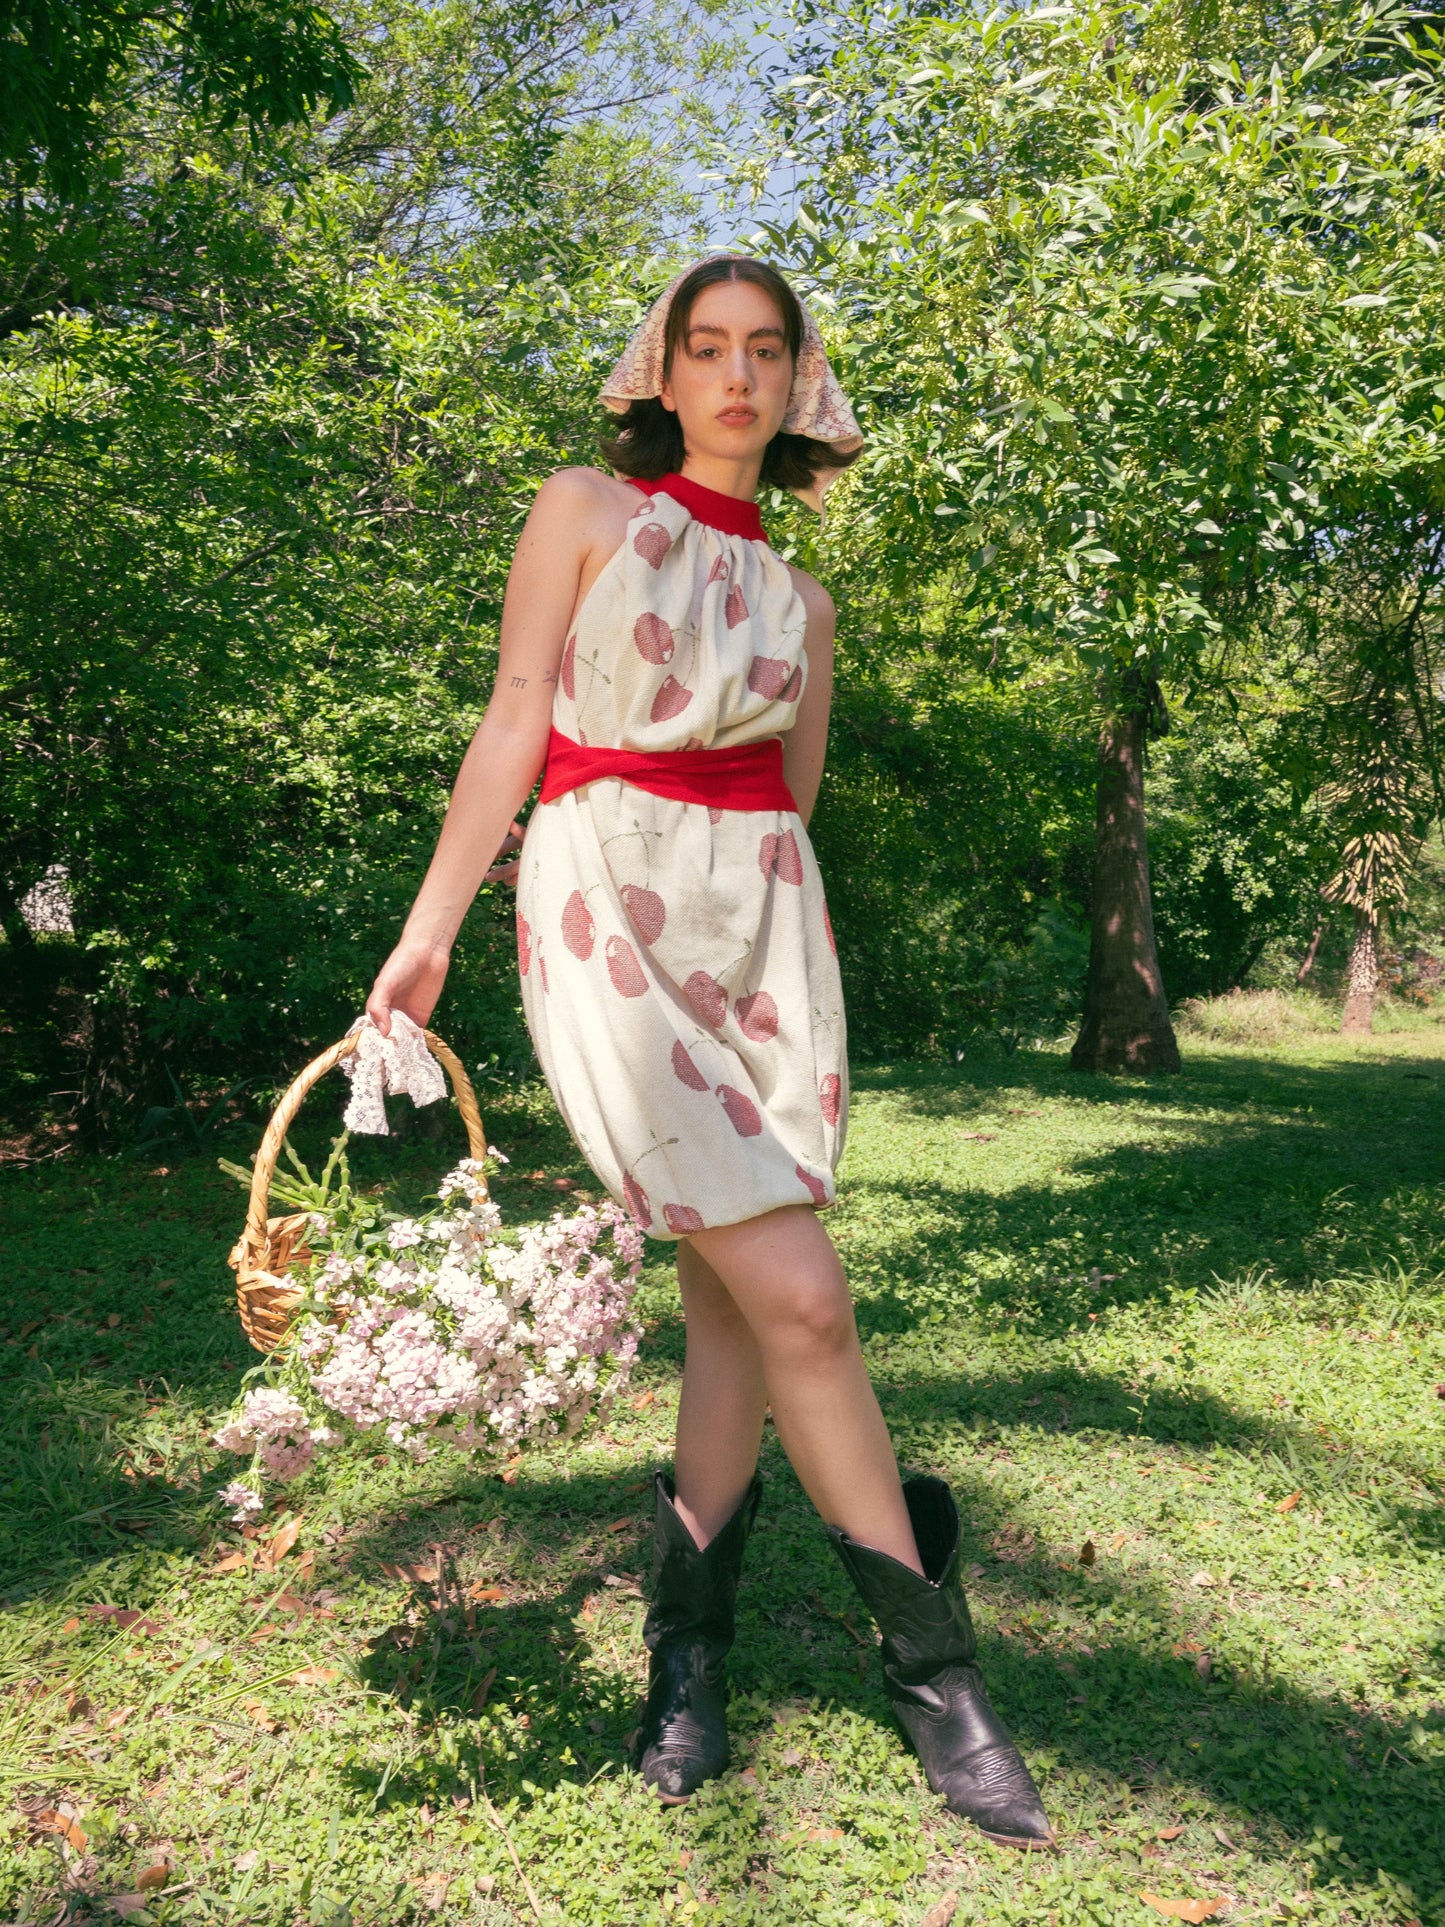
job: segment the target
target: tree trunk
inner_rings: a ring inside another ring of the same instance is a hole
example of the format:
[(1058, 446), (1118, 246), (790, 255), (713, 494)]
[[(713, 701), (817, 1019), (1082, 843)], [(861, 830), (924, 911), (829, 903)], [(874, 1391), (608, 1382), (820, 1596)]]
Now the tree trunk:
[(1182, 1068), (1158, 966), (1149, 876), (1143, 764), (1146, 718), (1142, 696), (1105, 718), (1098, 745), (1095, 861), (1092, 894), (1091, 944), (1081, 1029), (1070, 1056), (1073, 1069), (1090, 1072), (1173, 1073)]
[(1374, 1003), (1379, 974), (1377, 922), (1363, 909), (1357, 907), (1355, 933), (1348, 959), (1346, 997), (1341, 1027), (1343, 1033), (1370, 1033), (1373, 1028)]
[(1298, 986), (1303, 986), (1311, 973), (1325, 929), (1324, 919), (1320, 917), (1317, 921), (1306, 952), (1299, 964), (1296, 974), (1296, 982)]

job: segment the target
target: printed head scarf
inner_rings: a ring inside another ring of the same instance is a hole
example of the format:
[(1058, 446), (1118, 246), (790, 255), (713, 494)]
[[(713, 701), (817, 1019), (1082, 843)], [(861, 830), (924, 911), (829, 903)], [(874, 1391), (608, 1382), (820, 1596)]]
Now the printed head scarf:
[[(789, 403), (781, 425), (782, 430), (821, 441), (847, 455), (862, 446), (863, 439), (853, 412), (831, 368), (817, 323), (808, 308), (799, 300), (804, 335), (795, 362)], [(600, 400), (615, 413), (624, 413), (633, 401), (658, 397), (663, 383), (666, 328), (674, 294), (699, 262), (677, 275), (650, 307), (600, 391)], [(812, 488), (791, 491), (821, 514), (824, 492), (842, 471), (825, 467), (816, 472)], [(744, 255), (729, 252), (706, 259), (751, 259)]]

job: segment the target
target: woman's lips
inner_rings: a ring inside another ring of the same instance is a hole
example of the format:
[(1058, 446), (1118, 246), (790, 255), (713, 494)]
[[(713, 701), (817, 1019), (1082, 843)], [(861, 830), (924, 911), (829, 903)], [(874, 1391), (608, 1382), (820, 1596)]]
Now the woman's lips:
[(748, 409), (733, 409), (719, 412), (717, 419), (721, 422), (728, 425), (748, 425), (757, 419), (756, 411)]

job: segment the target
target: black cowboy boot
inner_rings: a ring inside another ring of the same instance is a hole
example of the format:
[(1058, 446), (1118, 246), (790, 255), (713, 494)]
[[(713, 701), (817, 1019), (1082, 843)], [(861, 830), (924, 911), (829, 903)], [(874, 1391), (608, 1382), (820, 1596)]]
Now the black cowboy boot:
[(886, 1689), (896, 1717), (916, 1750), (931, 1788), (942, 1794), (951, 1810), (974, 1821), (995, 1842), (1029, 1848), (1053, 1846), (1055, 1840), (1037, 1789), (1013, 1741), (988, 1700), (975, 1659), (976, 1639), (958, 1573), (960, 1558), (958, 1512), (948, 1487), (940, 1478), (925, 1476), (909, 1478), (903, 1486), (925, 1578), (890, 1556), (850, 1538), (840, 1527), (828, 1526), (829, 1537), (880, 1630)]
[(654, 1476), (655, 1510), (652, 1599), (644, 1622), (643, 1638), (650, 1655), (648, 1693), (634, 1749), (634, 1761), (645, 1781), (665, 1805), (682, 1803), (705, 1781), (719, 1775), (729, 1762), (724, 1661), (734, 1639), (734, 1604), (743, 1550), (761, 1495), (761, 1479), (756, 1473), (733, 1515), (701, 1551), (675, 1508), (675, 1484), (661, 1469)]

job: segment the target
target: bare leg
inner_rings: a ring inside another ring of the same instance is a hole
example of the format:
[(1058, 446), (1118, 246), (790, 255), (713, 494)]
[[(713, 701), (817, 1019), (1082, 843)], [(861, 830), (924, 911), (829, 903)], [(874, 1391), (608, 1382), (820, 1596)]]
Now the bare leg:
[(686, 1358), (678, 1413), (675, 1461), (676, 1510), (702, 1548), (734, 1513), (748, 1486), (757, 1463), (767, 1404), (761, 1357), (750, 1327), (721, 1280), (685, 1239), (678, 1245), (678, 1273), (686, 1320)]
[[(921, 1573), (922, 1568), (890, 1438), (862, 1356), (851, 1299), (837, 1251), (811, 1206), (786, 1206), (742, 1223), (691, 1234), (693, 1248), (724, 1287), (753, 1333), (777, 1432), (800, 1480), (825, 1522)], [(720, 1428), (704, 1441), (706, 1452), (728, 1461), (728, 1478), (735, 1478), (741, 1451)]]

